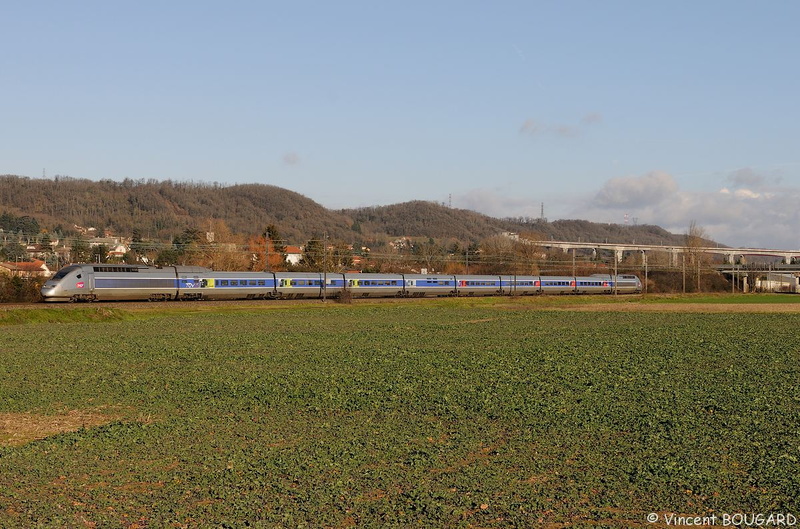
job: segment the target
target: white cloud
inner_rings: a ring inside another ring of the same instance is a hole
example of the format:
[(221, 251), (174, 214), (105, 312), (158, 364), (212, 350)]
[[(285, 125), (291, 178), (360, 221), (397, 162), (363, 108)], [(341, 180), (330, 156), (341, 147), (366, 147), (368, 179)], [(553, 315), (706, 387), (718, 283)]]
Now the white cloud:
[(800, 187), (777, 187), (775, 179), (765, 178), (759, 185), (756, 173), (748, 180), (759, 188), (738, 187), (745, 183), (740, 177), (733, 189), (726, 187), (713, 192), (681, 189), (675, 178), (664, 172), (655, 171), (641, 176), (613, 178), (605, 182), (597, 192), (577, 197), (572, 193), (559, 198), (549, 197), (525, 197), (504, 189), (477, 189), (454, 197), (454, 205), (478, 211), (494, 217), (539, 217), (541, 200), (545, 201), (546, 208), (545, 215), (551, 220), (558, 218), (583, 219), (598, 222), (623, 223), (626, 214), (640, 224), (654, 224), (674, 233), (685, 233), (692, 221), (705, 230), (711, 239), (728, 246), (787, 249), (800, 249)]
[(800, 188), (781, 188), (770, 186), (769, 180), (754, 173), (740, 173), (731, 175), (729, 181), (740, 186), (746, 183), (759, 186), (758, 190), (742, 187), (732, 190), (726, 187), (716, 192), (683, 191), (672, 176), (666, 173), (655, 172), (639, 177), (610, 179), (594, 197), (588, 199), (571, 212), (589, 220), (602, 221), (621, 219), (625, 214), (637, 218), (639, 223), (655, 224), (675, 233), (684, 233), (692, 220), (704, 228), (710, 237), (723, 244), (734, 246), (768, 247), (788, 249), (800, 248), (800, 210), (796, 205), (800, 199)]
[(739, 198), (749, 198), (756, 199), (766, 195), (752, 191), (748, 189), (739, 189), (734, 192), (735, 196)]
[(640, 177), (620, 177), (609, 180), (596, 195), (594, 202), (601, 207), (627, 207), (652, 205), (669, 199), (677, 193), (678, 185), (672, 176), (664, 172), (655, 171)]
[(529, 198), (521, 197), (517, 194), (512, 195), (499, 189), (478, 188), (453, 196), (453, 206), (455, 207), (477, 211), (496, 218), (517, 217), (539, 217), (541, 204)]

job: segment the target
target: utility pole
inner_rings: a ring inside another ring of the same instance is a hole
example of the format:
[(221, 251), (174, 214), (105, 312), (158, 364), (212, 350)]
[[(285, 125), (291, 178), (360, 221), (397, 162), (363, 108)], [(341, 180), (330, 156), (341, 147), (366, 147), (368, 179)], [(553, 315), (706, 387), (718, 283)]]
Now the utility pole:
[(572, 248), (572, 273), (573, 277), (577, 277), (576, 270), (576, 261), (575, 248)]
[(647, 294), (648, 271), (647, 255), (645, 251), (643, 250), (642, 250), (642, 256), (643, 260), (645, 277), (644, 288), (644, 293)]
[(686, 254), (682, 255), (682, 268), (683, 288), (683, 294), (687, 293), (686, 292), (686, 260), (685, 255)]
[(700, 267), (701, 265), (699, 253), (696, 258), (697, 260), (697, 290), (698, 294), (700, 292), (701, 284), (701, 271)]
[(265, 268), (264, 266), (265, 271), (269, 271), (270, 270), (269, 261), (269, 246), (270, 242), (269, 231), (268, 229), (264, 231), (265, 243)]
[(324, 304), (326, 301), (327, 279), (327, 233), (324, 233), (323, 238), (323, 275), (322, 296), (322, 300)]

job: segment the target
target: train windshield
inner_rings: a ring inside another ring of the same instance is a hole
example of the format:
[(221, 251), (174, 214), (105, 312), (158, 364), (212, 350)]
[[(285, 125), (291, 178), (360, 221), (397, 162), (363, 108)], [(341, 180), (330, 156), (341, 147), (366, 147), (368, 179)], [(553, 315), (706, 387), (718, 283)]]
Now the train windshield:
[(58, 271), (51, 279), (57, 281), (63, 278), (70, 273), (81, 268), (78, 266), (72, 265), (74, 266), (68, 266)]

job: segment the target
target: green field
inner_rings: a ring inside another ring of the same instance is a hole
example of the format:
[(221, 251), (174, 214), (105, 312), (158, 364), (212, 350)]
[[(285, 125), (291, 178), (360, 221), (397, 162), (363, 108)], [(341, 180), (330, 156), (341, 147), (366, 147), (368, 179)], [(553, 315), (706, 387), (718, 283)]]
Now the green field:
[(582, 527), (645, 527), (647, 514), (800, 513), (800, 314), (720, 313), (576, 311), (534, 303), (500, 299), (338, 304), (273, 304), (204, 308), (203, 304), (168, 304), (149, 310), (94, 307), (43, 307), (5, 311), (0, 324), (0, 527)]

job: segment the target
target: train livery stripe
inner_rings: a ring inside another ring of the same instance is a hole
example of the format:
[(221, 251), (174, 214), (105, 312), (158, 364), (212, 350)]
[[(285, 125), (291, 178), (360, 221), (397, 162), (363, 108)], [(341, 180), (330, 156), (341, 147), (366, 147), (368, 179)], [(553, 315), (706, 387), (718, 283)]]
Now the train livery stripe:
[(161, 278), (95, 278), (95, 289), (113, 289), (150, 288), (166, 288), (170, 289), (177, 288), (177, 282), (175, 279)]

